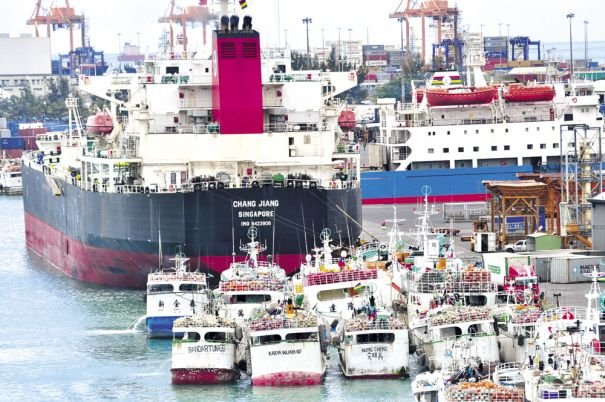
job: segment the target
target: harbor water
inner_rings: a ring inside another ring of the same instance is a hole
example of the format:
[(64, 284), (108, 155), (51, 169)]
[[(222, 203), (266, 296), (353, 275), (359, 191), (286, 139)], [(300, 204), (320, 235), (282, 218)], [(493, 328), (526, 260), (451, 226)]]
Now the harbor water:
[(215, 386), (172, 386), (170, 373), (171, 340), (148, 340), (144, 332), (145, 301), (143, 291), (103, 288), (69, 279), (25, 247), (22, 197), (0, 197), (0, 217), (2, 237), (0, 243), (0, 273), (3, 281), (0, 296), (0, 400), (102, 400), (106, 399), (149, 401), (192, 400), (221, 401), (314, 401), (318, 400), (341, 401), (412, 401), (410, 379), (386, 380), (346, 380), (340, 372), (337, 356), (333, 350), (324, 384), (319, 386), (292, 388), (251, 387), (249, 378), (244, 374), (236, 384)]

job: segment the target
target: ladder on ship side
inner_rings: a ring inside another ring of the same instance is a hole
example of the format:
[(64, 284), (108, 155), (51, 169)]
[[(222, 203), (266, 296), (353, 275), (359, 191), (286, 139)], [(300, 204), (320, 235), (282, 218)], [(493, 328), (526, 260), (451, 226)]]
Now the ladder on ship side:
[(61, 187), (57, 181), (57, 179), (47, 174), (46, 173), (45, 177), (52, 191), (55, 196), (60, 196), (62, 195), (62, 191)]

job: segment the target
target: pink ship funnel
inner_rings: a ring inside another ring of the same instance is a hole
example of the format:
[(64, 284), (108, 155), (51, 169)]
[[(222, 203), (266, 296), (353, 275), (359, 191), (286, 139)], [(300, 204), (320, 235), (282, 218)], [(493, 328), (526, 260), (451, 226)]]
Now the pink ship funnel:
[(261, 67), (260, 41), (258, 32), (251, 29), (251, 17), (245, 16), (242, 29), (238, 29), (239, 18), (235, 16), (229, 17), (223, 16), (221, 20), (221, 29), (214, 31), (213, 44), (213, 120), (219, 123), (221, 134), (263, 133), (263, 109)]

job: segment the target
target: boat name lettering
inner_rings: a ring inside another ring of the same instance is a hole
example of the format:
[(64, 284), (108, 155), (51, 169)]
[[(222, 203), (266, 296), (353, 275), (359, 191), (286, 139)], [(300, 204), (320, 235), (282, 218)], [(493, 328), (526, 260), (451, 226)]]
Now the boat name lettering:
[(270, 226), (272, 225), (272, 221), (251, 221), (253, 222), (247, 221), (242, 221), (241, 224), (242, 227), (247, 227), (251, 225), (258, 227), (265, 226)]
[(257, 204), (257, 200), (235, 200), (232, 204), (234, 208), (244, 208), (267, 207), (279, 207), (279, 200), (273, 199), (275, 200), (260, 200)]
[[(592, 273), (592, 272), (594, 265), (580, 265), (579, 268), (581, 274), (588, 274)], [(597, 268), (597, 272), (599, 272), (600, 271), (598, 265)]]
[(264, 217), (273, 218), (274, 216), (274, 211), (272, 210), (264, 210), (260, 211), (239, 211), (238, 214), (238, 218), (251, 218)]
[(385, 354), (388, 350), (388, 348), (384, 346), (373, 346), (375, 347), (370, 347), (362, 348), (362, 353), (366, 353), (367, 355), (367, 359), (371, 361), (374, 360), (384, 360), (383, 351)]
[(301, 354), (303, 349), (297, 349), (295, 350), (285, 350), (269, 351), (268, 354), (270, 356), (291, 355)]
[(218, 344), (216, 345), (205, 345), (189, 346), (188, 349), (188, 353), (198, 353), (217, 352), (224, 353), (226, 350), (226, 345), (224, 344)]

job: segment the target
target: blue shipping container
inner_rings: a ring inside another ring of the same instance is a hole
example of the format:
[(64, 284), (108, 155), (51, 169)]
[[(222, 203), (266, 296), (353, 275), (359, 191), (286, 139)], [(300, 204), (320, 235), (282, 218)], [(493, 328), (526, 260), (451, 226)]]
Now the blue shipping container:
[(7, 123), (7, 127), (11, 132), (11, 136), (15, 137), (18, 136), (18, 123), (10, 121)]
[(24, 149), (24, 141), (22, 137), (10, 137), (6, 138), (0, 138), (0, 149)]

